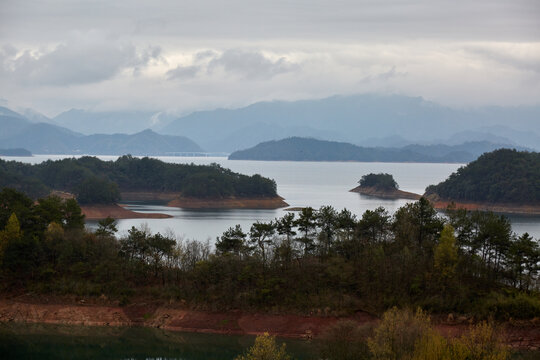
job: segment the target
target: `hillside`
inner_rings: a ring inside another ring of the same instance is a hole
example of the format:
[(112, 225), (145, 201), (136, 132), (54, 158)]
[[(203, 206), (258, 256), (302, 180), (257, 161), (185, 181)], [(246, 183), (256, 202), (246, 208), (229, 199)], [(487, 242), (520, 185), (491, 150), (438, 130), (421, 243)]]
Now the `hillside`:
[(120, 134), (105, 134), (85, 135), (70, 130), (66, 128), (48, 123), (34, 123), (25, 117), (6, 108), (1, 108), (0, 113), (0, 125), (3, 130), (0, 134), (0, 144), (7, 148), (25, 148), (36, 154), (82, 154), (105, 155), (120, 155), (128, 153), (135, 155), (169, 155), (183, 153), (203, 152), (202, 148), (190, 139), (183, 136), (160, 135), (150, 130), (145, 130), (132, 135)]
[(34, 198), (45, 196), (53, 190), (59, 190), (75, 194), (81, 204), (108, 204), (118, 202), (121, 192), (146, 192), (176, 197), (213, 200), (218, 199), (273, 199), (277, 197), (275, 182), (259, 175), (248, 176), (236, 173), (217, 165), (172, 164), (149, 158), (138, 159), (128, 155), (121, 157), (115, 161), (103, 161), (93, 157), (72, 158), (55, 161), (48, 161), (34, 165), (11, 161), (0, 160), (0, 188), (9, 187), (25, 193)]
[(272, 141), (261, 143), (252, 148), (234, 152), (228, 158), (232, 160), (262, 160), (319, 161), (353, 161), (376, 162), (451, 162), (464, 163), (474, 160), (482, 153), (509, 145), (484, 142), (472, 142), (454, 146), (442, 145), (410, 145), (400, 148), (361, 147), (348, 143), (294, 137), (276, 141)]
[(476, 160), (452, 174), (444, 182), (427, 187), (425, 195), (432, 200), (439, 201), (474, 202), (500, 204), (540, 205), (540, 153), (534, 152), (523, 152), (506, 149), (501, 149), (481, 156)]

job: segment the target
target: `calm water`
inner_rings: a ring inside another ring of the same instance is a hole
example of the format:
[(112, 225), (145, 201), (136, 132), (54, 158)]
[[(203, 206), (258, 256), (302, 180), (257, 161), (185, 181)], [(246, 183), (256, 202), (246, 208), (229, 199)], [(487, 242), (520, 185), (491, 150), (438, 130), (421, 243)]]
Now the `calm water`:
[[(392, 174), (402, 190), (423, 194), (426, 187), (444, 180), (453, 172), (459, 168), (461, 164), (385, 163), (336, 162), (266, 162), (260, 161), (228, 160), (223, 157), (156, 157), (167, 162), (204, 164), (217, 163), (234, 171), (250, 175), (257, 173), (275, 180), (278, 186), (278, 193), (292, 206), (311, 206), (315, 208), (328, 204), (339, 210), (346, 208), (359, 216), (367, 209), (374, 209), (379, 206), (383, 206), (391, 213), (408, 202), (407, 200), (384, 200), (349, 192), (355, 186), (363, 174), (385, 172)], [(131, 219), (119, 220), (118, 227), (121, 235), (133, 226), (148, 225), (153, 232), (173, 232), (180, 238), (212, 241), (230, 226), (239, 224), (247, 231), (254, 221), (269, 221), (286, 213), (283, 209), (273, 210), (189, 210), (167, 207), (159, 204), (137, 203), (130, 203), (129, 209), (140, 212), (158, 212), (170, 214), (174, 218), (164, 219)], [(540, 216), (511, 216), (514, 232), (519, 233), (528, 232), (536, 238), (540, 238)], [(60, 159), (68, 156), (62, 155), (38, 155), (28, 158), (4, 158), (32, 163), (37, 163), (50, 159)], [(115, 160), (118, 156), (98, 156), (104, 160)], [(90, 222), (89, 227), (95, 226), (95, 222)]]
[[(103, 360), (110, 359), (118, 360), (122, 359), (203, 360), (231, 360), (254, 344), (254, 336), (236, 336), (172, 332), (148, 328), (131, 328), (89, 327), (41, 324), (0, 324), (0, 358), (25, 360), (30, 359), (50, 360), (65, 359), (98, 359)], [(289, 340), (277, 339), (278, 343), (285, 342), (289, 353), (299, 360), (312, 358), (315, 353), (315, 347), (314, 343), (298, 340)]]

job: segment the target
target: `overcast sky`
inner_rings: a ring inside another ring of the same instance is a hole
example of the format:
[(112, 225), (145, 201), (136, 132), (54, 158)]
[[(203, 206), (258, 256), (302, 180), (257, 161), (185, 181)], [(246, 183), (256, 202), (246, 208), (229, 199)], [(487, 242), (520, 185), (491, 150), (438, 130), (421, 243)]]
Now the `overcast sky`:
[(534, 0), (414, 1), (320, 0), (200, 0), (194, 1), (100, 0), (0, 0), (0, 104), (30, 107), (51, 116), (70, 108), (97, 110), (167, 110), (181, 113), (218, 107), (238, 107), (262, 100), (290, 100), (325, 97), (336, 94), (368, 93), (387, 93), (420, 96), (446, 105), (463, 106), (540, 104), (540, 0)]

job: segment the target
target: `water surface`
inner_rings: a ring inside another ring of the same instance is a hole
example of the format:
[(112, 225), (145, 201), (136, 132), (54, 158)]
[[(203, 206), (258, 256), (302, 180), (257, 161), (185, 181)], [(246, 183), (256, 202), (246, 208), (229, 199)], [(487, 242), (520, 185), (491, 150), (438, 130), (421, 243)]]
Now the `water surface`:
[[(311, 206), (315, 208), (329, 204), (339, 210), (347, 208), (359, 217), (366, 210), (382, 206), (392, 213), (411, 200), (386, 200), (362, 195), (348, 191), (356, 186), (362, 175), (383, 172), (392, 174), (402, 190), (422, 194), (427, 186), (442, 181), (464, 164), (426, 163), (373, 163), (351, 162), (313, 162), (229, 160), (224, 157), (155, 157), (169, 163), (219, 164), (234, 171), (248, 175), (257, 174), (274, 179), (277, 183), (279, 194), (293, 207)], [(286, 212), (282, 209), (271, 210), (236, 209), (196, 210), (188, 210), (167, 207), (162, 204), (142, 203), (130, 203), (129, 209), (141, 212), (159, 212), (173, 215), (168, 219), (123, 219), (117, 223), (121, 235), (133, 226), (148, 225), (153, 232), (172, 232), (182, 239), (213, 240), (229, 227), (239, 223), (246, 232), (254, 221), (269, 221), (281, 216)], [(525, 216), (511, 215), (513, 230), (519, 234), (527, 231), (536, 238), (540, 238), (540, 216)], [(39, 163), (48, 159), (54, 160), (69, 157), (68, 155), (36, 155), (32, 157), (5, 157), (3, 158), (31, 163)], [(103, 160), (115, 160), (119, 156), (97, 156)], [(96, 222), (89, 221), (89, 227), (96, 227)]]

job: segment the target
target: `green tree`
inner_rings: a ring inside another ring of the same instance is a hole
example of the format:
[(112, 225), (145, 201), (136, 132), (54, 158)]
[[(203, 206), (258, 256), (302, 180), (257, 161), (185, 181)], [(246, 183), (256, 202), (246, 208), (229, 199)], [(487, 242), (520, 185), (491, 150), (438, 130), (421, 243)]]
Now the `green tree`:
[(99, 220), (98, 223), (98, 228), (95, 233), (99, 236), (104, 236), (108, 237), (112, 236), (118, 231), (117, 227), (117, 223), (115, 219), (109, 216), (107, 218)]
[(226, 253), (232, 253), (238, 255), (245, 250), (246, 246), (245, 242), (247, 234), (243, 232), (241, 227), (238, 223), (234, 228), (231, 227), (223, 233), (223, 235), (217, 238), (215, 246), (218, 251), (223, 254)]

